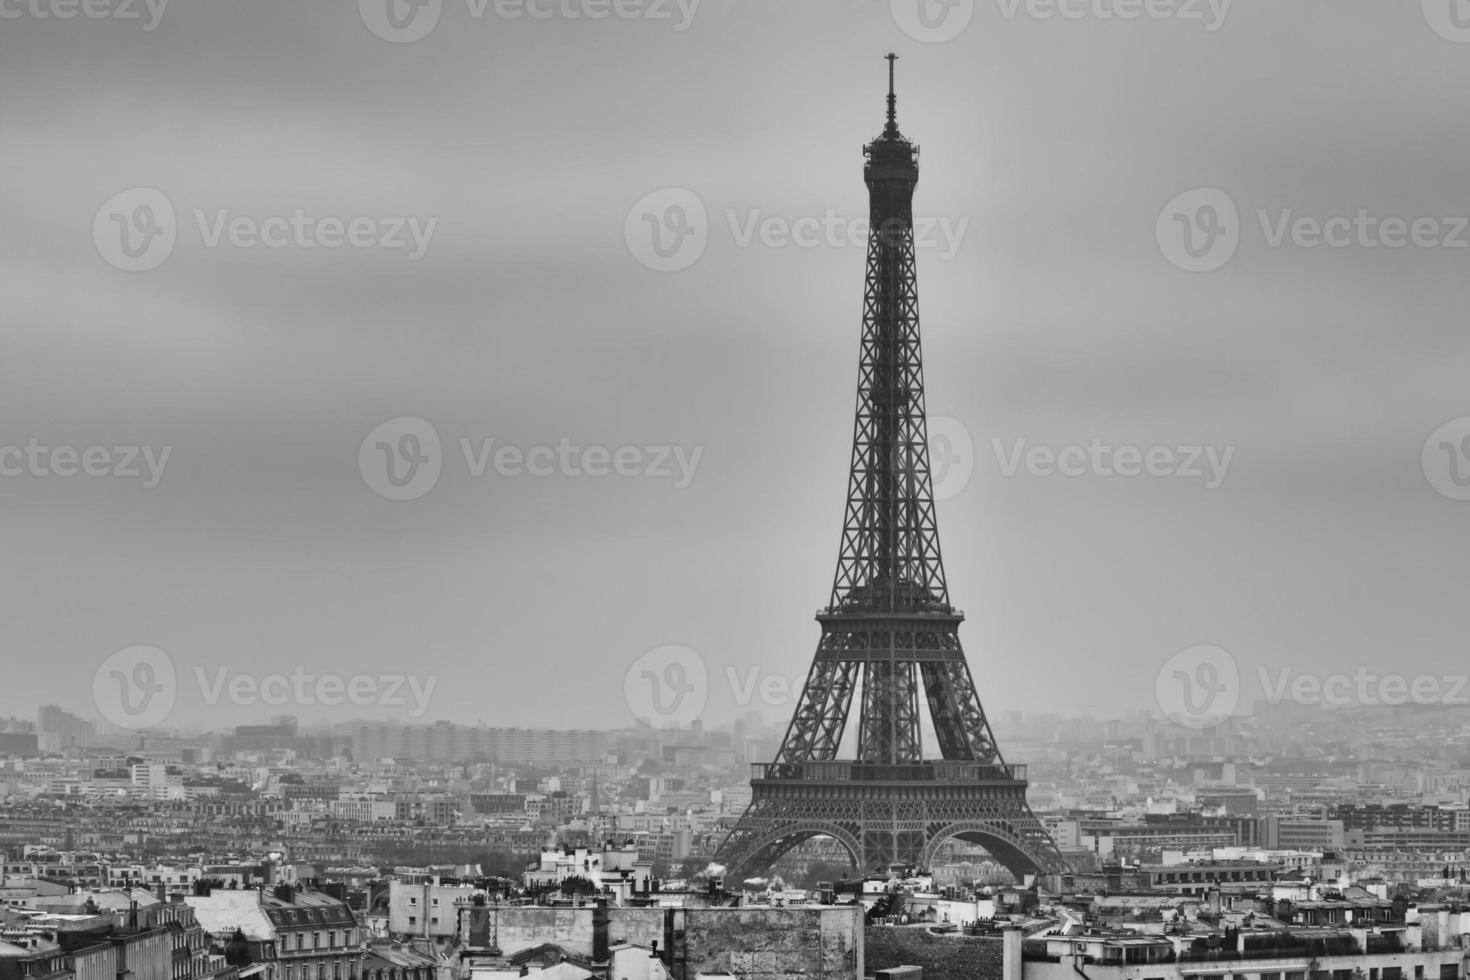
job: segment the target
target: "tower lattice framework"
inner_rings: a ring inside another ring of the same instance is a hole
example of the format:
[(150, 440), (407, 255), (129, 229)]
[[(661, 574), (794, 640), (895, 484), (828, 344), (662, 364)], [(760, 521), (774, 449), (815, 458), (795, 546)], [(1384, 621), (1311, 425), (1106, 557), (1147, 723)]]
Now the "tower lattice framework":
[[(860, 368), (850, 476), (839, 558), (829, 605), (817, 614), (822, 633), (801, 697), (774, 762), (753, 767), (752, 802), (715, 856), (732, 881), (764, 871), (790, 849), (813, 836), (829, 836), (843, 844), (863, 872), (895, 865), (928, 869), (942, 844), (956, 837), (981, 844), (1016, 876), (1067, 868), (1055, 844), (1027, 804), (1025, 766), (1006, 764), (996, 744), (958, 637), (963, 614), (951, 605), (941, 559), (928, 450), (915, 265), (912, 199), (918, 176), (918, 148), (898, 131), (893, 81), (895, 56), (890, 54), (887, 122), (883, 133), (864, 148), (870, 211)], [(926, 757), (921, 708), (926, 708), (938, 750)], [(847, 730), (853, 702), (860, 706), (855, 737)]]

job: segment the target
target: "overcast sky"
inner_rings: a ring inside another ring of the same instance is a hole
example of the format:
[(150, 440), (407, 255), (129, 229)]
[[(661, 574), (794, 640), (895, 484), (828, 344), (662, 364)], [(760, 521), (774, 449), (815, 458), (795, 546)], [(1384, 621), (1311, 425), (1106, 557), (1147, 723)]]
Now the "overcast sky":
[[(50, 17), (65, 0), (0, 0), (0, 289), (0, 447), (108, 447), (93, 468), (121, 467), (117, 446), (170, 452), (156, 482), (139, 452), (138, 476), (47, 476), (12, 452), (0, 481), (0, 713), (31, 717), (41, 701), (93, 716), (93, 675), (113, 652), (144, 643), (165, 650), (179, 677), (170, 724), (263, 722), (269, 715), (407, 717), (408, 708), (207, 703), (196, 680), (306, 673), (438, 678), (420, 719), (586, 728), (628, 723), (624, 676), (647, 650), (683, 645), (703, 658), (712, 723), (750, 707), (785, 718), (790, 702), (738, 704), (750, 677), (804, 675), (835, 563), (851, 436), (864, 256), (848, 233), (867, 210), (860, 147), (882, 129), (886, 51), (897, 51), (900, 127), (923, 147), (916, 210), (935, 230), (918, 255), (929, 406), (957, 453), (938, 515), (953, 600), (969, 615), (961, 635), (988, 710), (1118, 713), (1154, 707), (1155, 674), (1177, 650), (1217, 643), (1238, 661), (1247, 700), (1267, 670), (1463, 673), (1470, 506), (1420, 456), (1435, 429), (1470, 414), (1470, 238), (1465, 115), (1470, 49), (1447, 4), (1358, 0), (1155, 2), (1135, 20), (1126, 0), (1047, 5), (978, 0), (917, 15), (910, 0), (707, 0), (695, 6), (628, 0), (601, 20), (596, 0), (483, 10), (450, 0), (388, 22), (383, 1), (174, 0), (158, 15), (141, 1), (91, 0), (102, 16)], [(1224, 473), (1166, 476), (1047, 475), (1015, 452), (1090, 445), (1232, 450)], [(387, 500), (368, 433), (398, 417), (423, 418), (441, 439), (438, 480), (416, 500)], [(1239, 214), (1202, 272), (1167, 233), (1184, 216), (1207, 232), (1202, 187), (1222, 190)], [(1391, 249), (1362, 220), (1332, 248), (1290, 222), (1358, 216), (1435, 220), (1415, 241)], [(698, 259), (676, 271), (653, 270), (638, 203), (649, 194), (670, 235), (690, 221)], [(155, 268), (129, 272), (120, 240), (164, 222), (151, 188), (173, 208), (172, 249)], [(459, 440), (534, 450), (551, 474), (472, 472)], [(627, 445), (624, 476), (574, 474), (555, 453), (580, 466)], [(827, 219), (806, 247), (782, 240), (779, 229)], [(340, 242), (355, 217), (361, 244), (307, 247), (315, 232)], [(245, 247), (254, 225), (285, 245)]]

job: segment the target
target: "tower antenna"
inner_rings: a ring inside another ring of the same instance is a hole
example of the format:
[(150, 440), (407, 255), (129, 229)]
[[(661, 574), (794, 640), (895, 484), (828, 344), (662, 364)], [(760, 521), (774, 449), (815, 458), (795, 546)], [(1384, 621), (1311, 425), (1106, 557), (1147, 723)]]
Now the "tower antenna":
[(899, 56), (895, 53), (891, 52), (884, 57), (889, 62), (889, 89), (887, 97), (887, 123), (884, 135), (894, 136), (898, 134), (896, 118), (895, 67), (895, 63)]

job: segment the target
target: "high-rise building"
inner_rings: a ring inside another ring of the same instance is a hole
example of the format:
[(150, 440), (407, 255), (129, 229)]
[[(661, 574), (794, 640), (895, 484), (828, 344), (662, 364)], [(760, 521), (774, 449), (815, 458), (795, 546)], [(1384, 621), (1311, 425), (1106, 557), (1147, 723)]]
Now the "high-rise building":
[(56, 744), (59, 749), (75, 747), (88, 747), (95, 743), (95, 727), (89, 722), (55, 705), (45, 705), (38, 710), (38, 732), (56, 735)]

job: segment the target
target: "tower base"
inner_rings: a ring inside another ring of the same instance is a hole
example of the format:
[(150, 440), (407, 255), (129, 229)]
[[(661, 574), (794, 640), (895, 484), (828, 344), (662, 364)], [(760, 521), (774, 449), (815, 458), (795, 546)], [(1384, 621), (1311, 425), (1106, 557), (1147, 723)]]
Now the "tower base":
[(1066, 863), (1026, 800), (1025, 767), (961, 762), (930, 762), (901, 765), (869, 765), (841, 760), (756, 766), (751, 805), (720, 846), (715, 861), (725, 866), (725, 879), (735, 885), (750, 873), (761, 873), (792, 848), (813, 837), (830, 836), (847, 850), (861, 874), (896, 865), (928, 870), (942, 844), (956, 838), (983, 846), (1016, 877), (1066, 871)]

